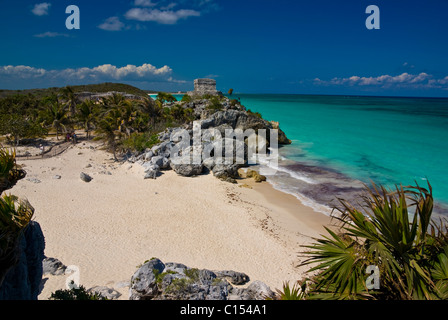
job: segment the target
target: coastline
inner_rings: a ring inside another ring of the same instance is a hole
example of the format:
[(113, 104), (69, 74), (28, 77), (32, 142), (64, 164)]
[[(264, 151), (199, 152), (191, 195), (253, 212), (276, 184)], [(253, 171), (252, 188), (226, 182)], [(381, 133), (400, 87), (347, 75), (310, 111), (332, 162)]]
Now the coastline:
[[(295, 197), (277, 190), (267, 182), (257, 184), (251, 179), (241, 179), (236, 185), (221, 181), (210, 174), (191, 178), (182, 177), (171, 171), (166, 171), (156, 180), (142, 180), (143, 169), (128, 163), (119, 165), (111, 160), (111, 155), (100, 149), (99, 143), (85, 142), (71, 147), (62, 154), (52, 158), (32, 160), (18, 159), (28, 173), (10, 192), (20, 197), (27, 198), (35, 209), (35, 220), (41, 224), (46, 240), (45, 256), (59, 259), (66, 265), (77, 265), (80, 270), (80, 284), (88, 288), (95, 286), (105, 286), (112, 287), (122, 294), (119, 300), (128, 298), (128, 288), (126, 284), (142, 262), (154, 257), (167, 261), (183, 263), (192, 267), (216, 270), (232, 270), (247, 273), (252, 280), (264, 281), (273, 290), (282, 287), (283, 281), (296, 281), (305, 276), (306, 268), (298, 268), (300, 246), (308, 243), (325, 232), (323, 225), (328, 224), (331, 218), (304, 205)], [(44, 275), (44, 287), (38, 299), (47, 299), (51, 293), (59, 289), (65, 289), (66, 276), (54, 276)], [(92, 182), (86, 183), (79, 179), (80, 171), (93, 176)]]

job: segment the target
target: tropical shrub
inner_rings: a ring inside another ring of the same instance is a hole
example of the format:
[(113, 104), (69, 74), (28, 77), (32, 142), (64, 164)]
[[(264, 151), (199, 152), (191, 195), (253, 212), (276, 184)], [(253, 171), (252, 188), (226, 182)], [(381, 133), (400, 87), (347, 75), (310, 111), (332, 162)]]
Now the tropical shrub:
[(74, 288), (63, 290), (58, 290), (51, 294), (49, 300), (108, 300), (108, 299), (96, 293), (90, 293), (86, 291), (85, 287), (81, 285), (79, 288)]
[[(343, 207), (337, 210), (342, 214), (334, 218), (340, 223), (337, 230), (326, 229), (329, 235), (306, 247), (311, 250), (303, 253), (309, 257), (302, 265), (314, 265), (308, 272), (318, 272), (311, 278), (312, 282), (308, 299), (361, 299), (434, 300), (448, 298), (448, 228), (445, 220), (441, 220), (437, 223), (431, 219), (434, 204), (431, 186), (428, 182), (428, 189), (417, 186), (397, 187), (393, 192), (383, 187), (378, 188), (374, 185), (372, 190), (366, 187), (366, 194), (363, 198), (364, 206), (357, 209), (346, 201), (340, 200)], [(368, 284), (366, 271), (369, 266), (377, 266), (379, 271), (379, 289), (371, 288)]]
[(160, 143), (160, 141), (157, 134), (141, 133), (140, 133), (135, 132), (131, 134), (129, 138), (124, 139), (122, 142), (122, 147), (126, 150), (133, 151), (137, 151), (141, 152), (148, 148), (152, 147), (158, 143)]
[[(276, 299), (274, 300), (305, 300), (307, 294), (306, 289), (306, 282), (302, 283), (299, 281), (292, 286), (288, 282), (284, 282), (282, 290), (276, 289)], [(272, 300), (269, 297), (268, 300)]]
[[(19, 239), (25, 229), (31, 220), (34, 213), (34, 208), (25, 200), (20, 200), (16, 197), (12, 195), (4, 195), (0, 197), (0, 286), (8, 270), (16, 264), (19, 258), (20, 251), (18, 249)], [(25, 175), (24, 171), (18, 168), (15, 161), (15, 152), (5, 149), (0, 147), (0, 193), (14, 185), (17, 180), (22, 179)]]

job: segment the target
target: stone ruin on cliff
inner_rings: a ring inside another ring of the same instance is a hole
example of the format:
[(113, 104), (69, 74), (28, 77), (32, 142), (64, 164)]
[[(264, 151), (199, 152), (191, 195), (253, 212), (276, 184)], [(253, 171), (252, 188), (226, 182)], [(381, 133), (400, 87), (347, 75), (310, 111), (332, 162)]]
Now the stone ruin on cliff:
[(222, 92), (216, 90), (216, 80), (212, 79), (195, 79), (194, 82), (194, 91), (191, 91), (187, 93), (188, 95), (193, 96), (214, 95), (222, 95)]

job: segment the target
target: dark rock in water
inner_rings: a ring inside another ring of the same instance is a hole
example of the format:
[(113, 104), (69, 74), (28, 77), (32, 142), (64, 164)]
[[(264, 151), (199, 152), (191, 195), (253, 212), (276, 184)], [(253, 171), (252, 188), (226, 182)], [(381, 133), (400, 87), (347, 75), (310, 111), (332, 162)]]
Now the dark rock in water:
[(85, 182), (90, 182), (93, 178), (91, 177), (87, 174), (83, 172), (81, 172), (80, 176), (81, 180), (83, 180)]
[(66, 267), (62, 262), (55, 258), (48, 258), (48, 257), (43, 260), (42, 264), (43, 268), (43, 273), (44, 275), (48, 274), (55, 275), (62, 275), (65, 273)]
[(39, 224), (32, 220), (21, 237), (17, 248), (18, 260), (15, 265), (10, 268), (6, 273), (4, 278), (0, 280), (0, 300), (36, 300), (40, 292), (40, 286), (42, 279), (43, 271), (42, 262), (44, 259), (45, 239)]

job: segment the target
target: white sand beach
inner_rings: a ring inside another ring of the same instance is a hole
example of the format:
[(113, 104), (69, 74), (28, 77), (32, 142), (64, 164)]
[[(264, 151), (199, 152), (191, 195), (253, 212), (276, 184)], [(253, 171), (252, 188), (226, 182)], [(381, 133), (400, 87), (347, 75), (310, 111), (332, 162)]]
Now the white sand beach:
[[(137, 164), (113, 162), (111, 154), (100, 150), (100, 144), (96, 142), (81, 142), (59, 155), (48, 159), (24, 160), (18, 157), (17, 161), (27, 172), (27, 176), (8, 192), (28, 199), (35, 209), (34, 220), (40, 224), (45, 236), (46, 243), (45, 256), (59, 259), (66, 265), (78, 265), (80, 272), (80, 284), (88, 288), (95, 286), (106, 286), (114, 288), (122, 294), (121, 299), (128, 299), (128, 288), (122, 284), (130, 280), (138, 265), (155, 256), (165, 262), (179, 262), (191, 267), (215, 270), (232, 270), (246, 273), (253, 280), (263, 281), (273, 289), (281, 288), (284, 281), (295, 281), (302, 278), (307, 268), (298, 268), (300, 245), (312, 242), (311, 238), (325, 233), (323, 226), (329, 224), (330, 218), (301, 204), (297, 199), (274, 189), (266, 182), (257, 185), (252, 179), (239, 180), (237, 185), (218, 180), (212, 174), (189, 178), (179, 176), (173, 171), (166, 171), (155, 180), (143, 180), (143, 169)], [(45, 283), (39, 299), (48, 299), (51, 293), (59, 289), (65, 289), (66, 275), (58, 276), (45, 275)], [(80, 179), (80, 172), (88, 173), (94, 179), (88, 184)], [(245, 183), (253, 188), (242, 187)]]

